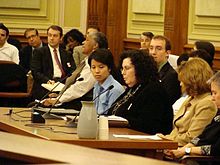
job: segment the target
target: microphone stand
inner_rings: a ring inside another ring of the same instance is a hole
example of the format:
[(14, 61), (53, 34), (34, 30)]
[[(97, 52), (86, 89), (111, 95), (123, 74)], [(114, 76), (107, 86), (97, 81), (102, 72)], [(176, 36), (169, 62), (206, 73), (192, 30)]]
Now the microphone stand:
[[(49, 113), (51, 112), (53, 107), (57, 104), (59, 100), (65, 91), (63, 91), (57, 98), (54, 104), (50, 107), (49, 111), (45, 113), (42, 115), (44, 119), (63, 119), (59, 116), (54, 114)], [(80, 78), (76, 81), (83, 81), (83, 78)], [(67, 87), (66, 89), (68, 89)]]
[(76, 118), (80, 115), (78, 114), (80, 113), (76, 114), (74, 118), (69, 121), (66, 122), (66, 126), (68, 127), (75, 128), (77, 127)]

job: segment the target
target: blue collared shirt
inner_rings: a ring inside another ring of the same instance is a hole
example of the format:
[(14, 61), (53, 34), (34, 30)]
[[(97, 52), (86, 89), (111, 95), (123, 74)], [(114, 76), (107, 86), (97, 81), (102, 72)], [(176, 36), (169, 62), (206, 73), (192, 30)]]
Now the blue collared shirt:
[[(103, 84), (100, 85), (98, 82), (95, 83), (93, 91), (93, 98), (97, 98), (94, 101), (96, 109), (98, 114), (107, 114), (107, 110), (111, 107), (112, 103), (125, 91), (124, 87), (117, 81), (114, 79), (112, 75), (109, 75), (107, 79), (105, 80)], [(97, 96), (99, 95), (101, 87), (102, 89), (103, 87), (102, 91), (104, 91), (108, 89), (112, 84), (114, 87), (112, 89), (105, 92), (98, 97)]]

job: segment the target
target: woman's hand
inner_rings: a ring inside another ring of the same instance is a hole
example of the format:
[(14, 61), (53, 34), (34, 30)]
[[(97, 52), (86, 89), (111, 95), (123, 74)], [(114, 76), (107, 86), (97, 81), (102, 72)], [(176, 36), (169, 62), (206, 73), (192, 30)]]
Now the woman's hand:
[(185, 155), (185, 147), (181, 147), (181, 148), (176, 149), (178, 150), (173, 150), (171, 151), (174, 158), (180, 158)]

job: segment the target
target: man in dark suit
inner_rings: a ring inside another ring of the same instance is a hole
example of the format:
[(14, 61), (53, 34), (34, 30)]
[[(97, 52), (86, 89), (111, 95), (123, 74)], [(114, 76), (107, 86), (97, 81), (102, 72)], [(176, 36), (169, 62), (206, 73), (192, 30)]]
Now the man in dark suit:
[(171, 52), (171, 46), (170, 42), (166, 37), (159, 35), (153, 37), (150, 44), (149, 53), (152, 55), (158, 66), (158, 68), (160, 79), (168, 93), (169, 95), (171, 105), (172, 104), (181, 96), (181, 92), (180, 83), (178, 80), (178, 75), (177, 73), (169, 63), (168, 60), (169, 55)]
[(49, 92), (40, 86), (43, 83), (52, 83), (52, 84), (70, 74), (76, 68), (75, 63), (73, 59), (71, 54), (70, 54), (65, 50), (59, 47), (62, 38), (63, 32), (62, 28), (56, 25), (52, 25), (47, 29), (48, 41), (48, 45), (34, 50), (31, 65), (31, 69), (33, 76), (34, 80), (33, 91), (33, 98), (36, 99), (40, 99), (46, 94), (44, 93)]
[(34, 49), (39, 48), (43, 46), (44, 46), (48, 45), (42, 42), (37, 29), (33, 28), (29, 28), (25, 30), (24, 35), (27, 40), (28, 44), (27, 46), (23, 47), (19, 53), (20, 61), (19, 65), (20, 64), (25, 70), (27, 74), (28, 71), (30, 71), (30, 66), (33, 55), (33, 53)]

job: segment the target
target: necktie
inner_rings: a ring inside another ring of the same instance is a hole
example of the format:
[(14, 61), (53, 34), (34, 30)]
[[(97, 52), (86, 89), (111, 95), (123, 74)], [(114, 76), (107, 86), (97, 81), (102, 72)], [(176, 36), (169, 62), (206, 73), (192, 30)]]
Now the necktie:
[(65, 73), (61, 64), (58, 57), (56, 48), (55, 47), (53, 51), (54, 53), (54, 57), (57, 64), (62, 74), (61, 77), (65, 77)]

